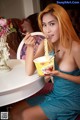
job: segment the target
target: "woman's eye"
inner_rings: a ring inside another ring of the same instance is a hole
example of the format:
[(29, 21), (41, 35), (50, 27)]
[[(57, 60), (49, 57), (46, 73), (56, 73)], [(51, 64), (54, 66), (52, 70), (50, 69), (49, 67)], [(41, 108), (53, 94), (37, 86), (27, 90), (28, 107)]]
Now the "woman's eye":
[(45, 25), (47, 24), (42, 24), (43, 27), (47, 26)]
[(52, 26), (56, 23), (50, 23), (50, 26)]

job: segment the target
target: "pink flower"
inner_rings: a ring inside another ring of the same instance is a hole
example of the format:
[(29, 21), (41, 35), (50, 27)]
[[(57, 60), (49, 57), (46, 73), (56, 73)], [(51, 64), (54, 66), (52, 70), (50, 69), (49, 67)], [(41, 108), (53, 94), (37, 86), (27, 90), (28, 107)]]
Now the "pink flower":
[(2, 18), (0, 20), (0, 26), (5, 26), (7, 24), (7, 20)]
[(16, 32), (16, 30), (14, 29), (12, 24), (11, 21), (7, 21), (7, 19), (5, 19), (1, 18), (0, 21), (0, 37), (6, 36), (12, 32)]

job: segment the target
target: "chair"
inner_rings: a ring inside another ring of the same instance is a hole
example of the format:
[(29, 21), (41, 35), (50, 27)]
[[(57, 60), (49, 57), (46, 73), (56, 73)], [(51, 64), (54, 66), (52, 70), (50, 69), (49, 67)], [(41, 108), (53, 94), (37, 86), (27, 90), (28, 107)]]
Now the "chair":
[[(27, 47), (24, 42), (24, 38), (19, 45), (17, 51), (17, 59), (25, 59), (25, 52), (27, 48)], [(41, 32), (34, 32), (30, 34), (33, 36), (34, 36), (36, 41), (34, 49), (34, 55), (37, 49), (39, 44), (40, 44), (41, 40), (45, 39), (44, 38), (44, 34)]]
[[(25, 52), (27, 48), (27, 47), (24, 42), (24, 38), (19, 45), (17, 51), (17, 59), (20, 59), (25, 60)], [(30, 34), (33, 36), (34, 36), (36, 41), (34, 49), (34, 54), (35, 54), (38, 47), (38, 46), (43, 39), (45, 38), (43, 33), (41, 32), (34, 32)], [(53, 86), (54, 85), (50, 82), (46, 83), (44, 87), (42, 88), (44, 89), (42, 89), (37, 93), (35, 95), (47, 94), (48, 93), (52, 90)]]

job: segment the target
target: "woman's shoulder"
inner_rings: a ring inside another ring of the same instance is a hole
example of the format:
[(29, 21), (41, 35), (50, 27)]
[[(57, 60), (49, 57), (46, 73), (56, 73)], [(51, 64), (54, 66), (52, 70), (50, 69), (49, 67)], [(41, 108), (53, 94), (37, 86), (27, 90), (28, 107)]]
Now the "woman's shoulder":
[(80, 52), (80, 43), (75, 41), (73, 41), (72, 44), (72, 51), (73, 53)]
[(80, 50), (80, 42), (73, 41), (72, 46), (72, 51), (75, 51)]
[(76, 64), (77, 64), (77, 65), (80, 70), (80, 44), (77, 42), (73, 42), (72, 45), (72, 55), (74, 59)]

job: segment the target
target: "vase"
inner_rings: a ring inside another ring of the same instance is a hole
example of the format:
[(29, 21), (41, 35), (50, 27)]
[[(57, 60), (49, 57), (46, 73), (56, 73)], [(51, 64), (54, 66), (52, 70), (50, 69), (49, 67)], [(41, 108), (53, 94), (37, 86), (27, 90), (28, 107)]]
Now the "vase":
[(10, 56), (8, 43), (6, 42), (7, 36), (2, 36), (4, 37), (0, 37), (0, 73), (10, 71), (11, 69), (7, 64), (8, 59), (9, 61), (9, 56)]

